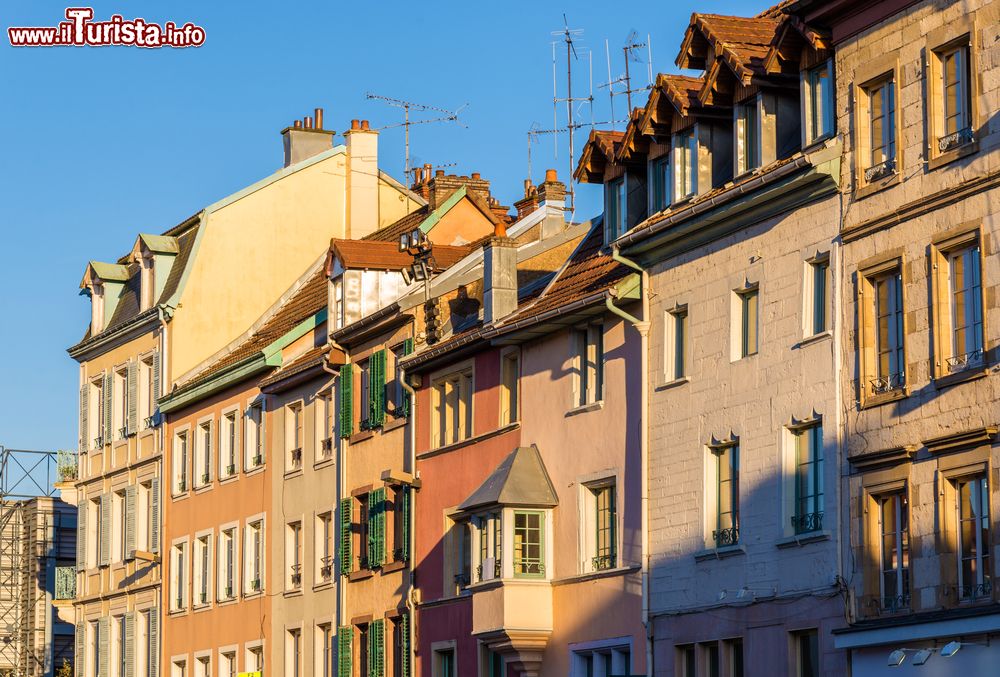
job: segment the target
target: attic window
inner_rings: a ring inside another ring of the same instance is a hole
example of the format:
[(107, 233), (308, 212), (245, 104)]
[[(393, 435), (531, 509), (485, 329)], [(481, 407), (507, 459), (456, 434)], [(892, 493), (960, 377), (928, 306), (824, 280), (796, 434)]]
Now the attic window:
[(154, 259), (150, 256), (145, 256), (140, 259), (141, 271), (140, 283), (141, 291), (141, 310), (146, 310), (152, 307), (154, 300), (155, 282)]
[(104, 287), (102, 283), (95, 281), (91, 287), (92, 315), (91, 328), (92, 334), (98, 333), (104, 329)]
[(827, 61), (803, 73), (803, 84), (804, 108), (806, 117), (805, 126), (805, 143), (809, 144), (832, 135), (834, 126), (832, 64)]
[(673, 145), (675, 156), (673, 165), (674, 169), (674, 200), (681, 200), (698, 192), (697, 177), (697, 143), (695, 129), (693, 127), (675, 135)]
[(736, 156), (737, 174), (743, 174), (759, 167), (761, 163), (761, 133), (760, 96), (755, 96), (750, 99), (734, 107), (734, 117), (736, 136)]

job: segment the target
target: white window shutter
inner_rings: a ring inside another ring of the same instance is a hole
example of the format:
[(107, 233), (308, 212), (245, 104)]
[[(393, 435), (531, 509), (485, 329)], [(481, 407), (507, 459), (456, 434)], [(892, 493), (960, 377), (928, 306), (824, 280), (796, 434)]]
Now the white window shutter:
[(158, 677), (159, 671), (159, 611), (157, 607), (152, 607), (149, 611), (149, 619), (148, 636), (150, 660), (149, 661), (147, 677)]
[(137, 489), (134, 485), (127, 487), (125, 497), (125, 550), (127, 559), (134, 559), (135, 553), (137, 546), (136, 511), (136, 503)]
[(113, 378), (110, 374), (105, 376), (103, 392), (104, 398), (104, 444), (110, 444), (113, 440), (113, 413), (112, 409), (113, 405)]
[(129, 434), (134, 434), (138, 429), (138, 375), (137, 362), (133, 360), (128, 363), (127, 377), (128, 395), (127, 428)]
[(152, 553), (159, 553), (160, 515), (160, 478), (153, 478), (151, 482), (150, 489), (151, 494), (150, 501), (150, 519), (149, 548)]
[(78, 572), (86, 569), (87, 563), (87, 501), (84, 501), (78, 505), (77, 528), (76, 555), (76, 563)]
[(111, 525), (112, 519), (111, 514), (112, 502), (112, 498), (111, 494), (105, 494), (101, 497), (100, 504), (100, 527), (101, 533), (101, 551), (99, 555), (99, 562), (102, 566), (110, 564), (111, 554)]
[(110, 623), (109, 617), (103, 617), (99, 619), (99, 644), (98, 648), (99, 668), (99, 672), (98, 677), (110, 677), (109, 672), (109, 645)]
[(85, 675), (86, 657), (85, 658), (86, 636), (86, 624), (83, 620), (76, 623), (75, 634), (75, 649), (74, 660), (75, 668), (74, 673), (81, 676)]
[(152, 362), (152, 390), (153, 402), (150, 403), (150, 410), (155, 413), (158, 405), (158, 399), (160, 392), (161, 369), (160, 364), (160, 353), (157, 351), (153, 353)]
[(135, 612), (130, 612), (125, 615), (125, 630), (124, 647), (120, 648), (125, 653), (125, 673), (124, 677), (135, 677)]
[(89, 392), (90, 384), (87, 383), (80, 387), (80, 424), (79, 429), (80, 438), (79, 451), (84, 452), (90, 448), (90, 441), (88, 435)]

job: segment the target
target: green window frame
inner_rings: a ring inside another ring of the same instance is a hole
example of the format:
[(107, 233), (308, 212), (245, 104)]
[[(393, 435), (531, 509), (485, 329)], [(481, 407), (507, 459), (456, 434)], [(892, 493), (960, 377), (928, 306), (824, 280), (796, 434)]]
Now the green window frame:
[(386, 502), (386, 489), (382, 487), (370, 491), (368, 497), (368, 527), (367, 531), (368, 545), (368, 568), (373, 569), (383, 566), (385, 559), (385, 524)]
[(353, 433), (353, 365), (349, 363), (341, 366), (339, 381), (340, 403), (340, 438), (349, 438)]
[(352, 569), (352, 498), (346, 498), (341, 500), (340, 509), (340, 567), (342, 575), (347, 575), (351, 573)]
[(808, 533), (822, 530), (824, 513), (824, 459), (821, 424), (793, 431), (795, 442), (795, 513), (791, 519), (796, 534)]
[(741, 304), (741, 347), (740, 358), (757, 354), (759, 349), (759, 288), (755, 287), (739, 293)]
[(514, 577), (545, 577), (545, 511), (525, 511), (519, 510), (514, 512), (514, 524), (513, 559)]

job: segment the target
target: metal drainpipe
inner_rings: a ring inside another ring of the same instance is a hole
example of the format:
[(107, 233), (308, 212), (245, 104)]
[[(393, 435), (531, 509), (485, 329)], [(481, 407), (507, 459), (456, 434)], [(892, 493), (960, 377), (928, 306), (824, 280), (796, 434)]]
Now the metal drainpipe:
[[(416, 593), (414, 564), (415, 560), (416, 506), (417, 491), (410, 487), (410, 530), (407, 536), (409, 547), (409, 554), (407, 565), (409, 576), (409, 586), (406, 597), (406, 604), (409, 616), (409, 629), (410, 633), (409, 650), (410, 675), (416, 674), (416, 644), (413, 640), (416, 626), (414, 597)], [(415, 464), (416, 453), (415, 449), (416, 437), (415, 433), (416, 421), (415, 413), (417, 400), (415, 391), (407, 381), (406, 369), (400, 368), (400, 380), (404, 390), (409, 394), (410, 402), (407, 426), (409, 430), (409, 465), (410, 473), (417, 479)]]
[[(338, 488), (336, 501), (337, 509), (340, 510), (340, 502), (346, 486), (345, 453), (345, 445), (342, 441), (338, 446)], [(337, 596), (338, 600), (336, 613), (337, 619), (337, 632), (342, 627), (345, 614), (347, 587), (339, 571), (335, 573), (338, 578), (337, 585)], [(321, 362), (323, 370), (338, 378), (338, 388), (339, 386), (339, 371), (334, 371), (328, 364), (325, 358)], [(341, 350), (345, 355), (349, 364), (350, 354), (333, 341), (329, 340), (327, 345)]]
[(635, 318), (613, 304), (610, 297), (605, 302), (610, 311), (633, 324), (640, 336), (640, 414), (641, 512), (641, 570), (642, 592), (642, 623), (646, 631), (646, 676), (653, 676), (653, 642), (649, 616), (650, 600), (649, 527), (648, 453), (649, 425), (648, 419), (649, 405), (648, 371), (649, 363), (648, 337), (650, 324), (648, 284), (649, 275), (647, 270), (638, 264), (621, 256), (618, 247), (612, 249), (612, 259), (641, 273), (641, 292), (642, 320)]

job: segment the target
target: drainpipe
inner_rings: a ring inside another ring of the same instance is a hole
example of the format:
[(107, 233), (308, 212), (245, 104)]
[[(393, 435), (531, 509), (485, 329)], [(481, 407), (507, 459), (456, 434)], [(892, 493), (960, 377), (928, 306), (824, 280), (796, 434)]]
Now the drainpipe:
[[(415, 633), (416, 622), (415, 615), (415, 569), (416, 497), (417, 492), (411, 487), (409, 492), (410, 500), (410, 529), (407, 535), (409, 555), (407, 563), (409, 582), (406, 598), (406, 605), (409, 617), (409, 629), (410, 633), (409, 650), (409, 661), (411, 674), (416, 674), (416, 644), (413, 640)], [(410, 400), (407, 426), (409, 430), (409, 451), (408, 456), (409, 470), (413, 477), (417, 479), (415, 463), (416, 455), (416, 436), (415, 432), (416, 424), (416, 418), (415, 414), (417, 401), (415, 389), (407, 382), (407, 374), (405, 369), (400, 368), (400, 379), (403, 389), (408, 395)]]
[[(337, 632), (343, 626), (346, 608), (346, 597), (347, 587), (339, 572), (335, 573), (338, 578), (337, 591), (337, 607), (336, 611), (337, 621)], [(340, 502), (345, 490), (346, 484), (345, 448), (346, 444), (342, 442), (338, 447), (338, 487), (336, 503), (338, 510), (340, 509)], [(324, 371), (338, 378), (339, 387), (339, 372), (332, 369), (325, 358), (320, 362)], [(327, 345), (343, 350), (348, 362), (350, 361), (350, 355), (335, 342), (330, 340)]]
[(646, 675), (651, 677), (653, 673), (653, 636), (649, 615), (650, 604), (649, 525), (648, 453), (649, 427), (648, 415), (649, 411), (649, 330), (650, 326), (649, 297), (649, 275), (647, 270), (638, 264), (621, 256), (618, 247), (612, 249), (612, 259), (641, 273), (641, 291), (642, 320), (635, 318), (613, 304), (609, 296), (606, 301), (607, 309), (631, 323), (640, 334), (640, 424), (641, 502), (640, 500), (641, 544), (642, 618), (642, 623), (646, 632)]

